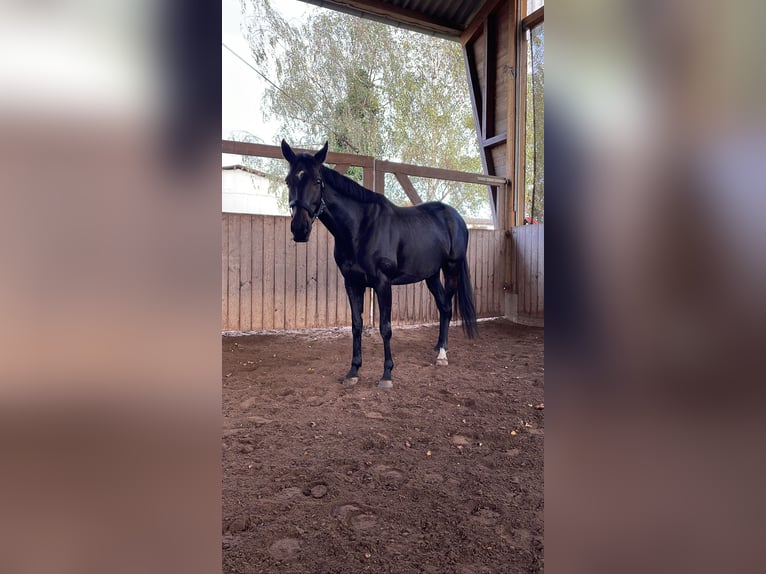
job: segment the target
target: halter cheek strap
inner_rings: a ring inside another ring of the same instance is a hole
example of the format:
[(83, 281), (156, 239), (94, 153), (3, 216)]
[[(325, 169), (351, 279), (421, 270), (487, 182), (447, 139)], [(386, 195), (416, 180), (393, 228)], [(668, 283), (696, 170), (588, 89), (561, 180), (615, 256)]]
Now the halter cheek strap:
[(317, 217), (326, 211), (326, 205), (323, 194), (324, 186), (323, 180), (317, 178), (316, 183), (320, 184), (320, 202), (319, 207), (315, 210), (306, 202), (300, 199), (296, 199), (289, 202), (289, 208), (298, 207), (304, 209), (308, 214), (311, 219), (313, 224)]

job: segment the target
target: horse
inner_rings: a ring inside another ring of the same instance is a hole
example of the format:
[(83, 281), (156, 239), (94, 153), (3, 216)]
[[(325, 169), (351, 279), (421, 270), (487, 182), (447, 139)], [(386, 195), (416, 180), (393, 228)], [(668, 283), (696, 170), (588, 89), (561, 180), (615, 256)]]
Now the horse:
[[(429, 202), (410, 207), (398, 207), (382, 195), (365, 188), (347, 177), (324, 165), (328, 149), (328, 141), (317, 153), (295, 153), (284, 138), (281, 143), (282, 153), (290, 168), (284, 182), (288, 185), (291, 216), (290, 227), (294, 242), (307, 242), (314, 223), (318, 218), (335, 238), (334, 258), (344, 280), (351, 310), (353, 342), (351, 366), (342, 384), (349, 388), (358, 382), (358, 371), (362, 364), (363, 301), (366, 288), (373, 288), (378, 302), (380, 322), (379, 329), (384, 345), (384, 371), (377, 388), (388, 389), (393, 388), (392, 371), (394, 366), (390, 347), (391, 333), (392, 286), (425, 281), (436, 303), (440, 315), (438, 340), (435, 349), (437, 366), (447, 366), (448, 329), (452, 316), (452, 302), (455, 295), (464, 333), (470, 339), (477, 334), (477, 324), (467, 257), (469, 234), (465, 222), (454, 208), (441, 202)], [(444, 276), (444, 285), (440, 279), (440, 271)]]

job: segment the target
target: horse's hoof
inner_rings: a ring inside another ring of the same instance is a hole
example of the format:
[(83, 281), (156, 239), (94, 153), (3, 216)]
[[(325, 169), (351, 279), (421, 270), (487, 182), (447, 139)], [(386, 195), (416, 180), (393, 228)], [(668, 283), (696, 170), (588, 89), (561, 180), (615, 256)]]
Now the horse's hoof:
[(351, 387), (357, 384), (358, 382), (358, 377), (350, 377), (343, 380), (343, 386), (347, 387)]
[(436, 360), (436, 366), (447, 366), (448, 364), (446, 349), (442, 348), (440, 348)]
[(436, 366), (439, 367), (444, 367), (448, 366), (448, 360), (445, 358), (437, 358), (436, 362)]
[(390, 380), (380, 380), (378, 384), (377, 385), (378, 388), (383, 389), (391, 389), (393, 386), (393, 382)]

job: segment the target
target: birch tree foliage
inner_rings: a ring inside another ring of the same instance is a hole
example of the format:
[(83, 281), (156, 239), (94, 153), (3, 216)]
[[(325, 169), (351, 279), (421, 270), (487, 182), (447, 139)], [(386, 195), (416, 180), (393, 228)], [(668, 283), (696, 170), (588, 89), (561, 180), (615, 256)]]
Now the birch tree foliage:
[[(256, 65), (274, 83), (267, 88), (260, 110), (264, 118), (280, 122), (280, 135), (297, 147), (318, 148), (327, 138), (333, 151), (365, 155), (421, 165), (481, 173), (481, 166), (460, 43), (442, 40), (329, 10), (311, 11), (304, 22), (289, 22), (266, 0), (242, 0), (247, 36)], [(423, 201), (444, 200), (468, 215), (483, 214), (487, 208), (486, 187), (420, 178), (412, 181)], [(396, 181), (386, 181), (386, 195), (396, 203), (407, 204), (408, 200)], [(357, 170), (348, 174), (361, 182), (361, 172)]]

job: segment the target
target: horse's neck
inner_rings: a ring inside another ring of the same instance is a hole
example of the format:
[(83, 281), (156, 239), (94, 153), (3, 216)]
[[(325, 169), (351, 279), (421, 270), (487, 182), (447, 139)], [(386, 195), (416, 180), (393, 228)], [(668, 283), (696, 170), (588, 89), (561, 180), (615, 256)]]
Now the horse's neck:
[(325, 192), (326, 214), (321, 214), (320, 219), (331, 234), (337, 239), (342, 241), (349, 240), (358, 233), (362, 218), (361, 213), (362, 207), (357, 200), (345, 196), (330, 185), (326, 185)]

